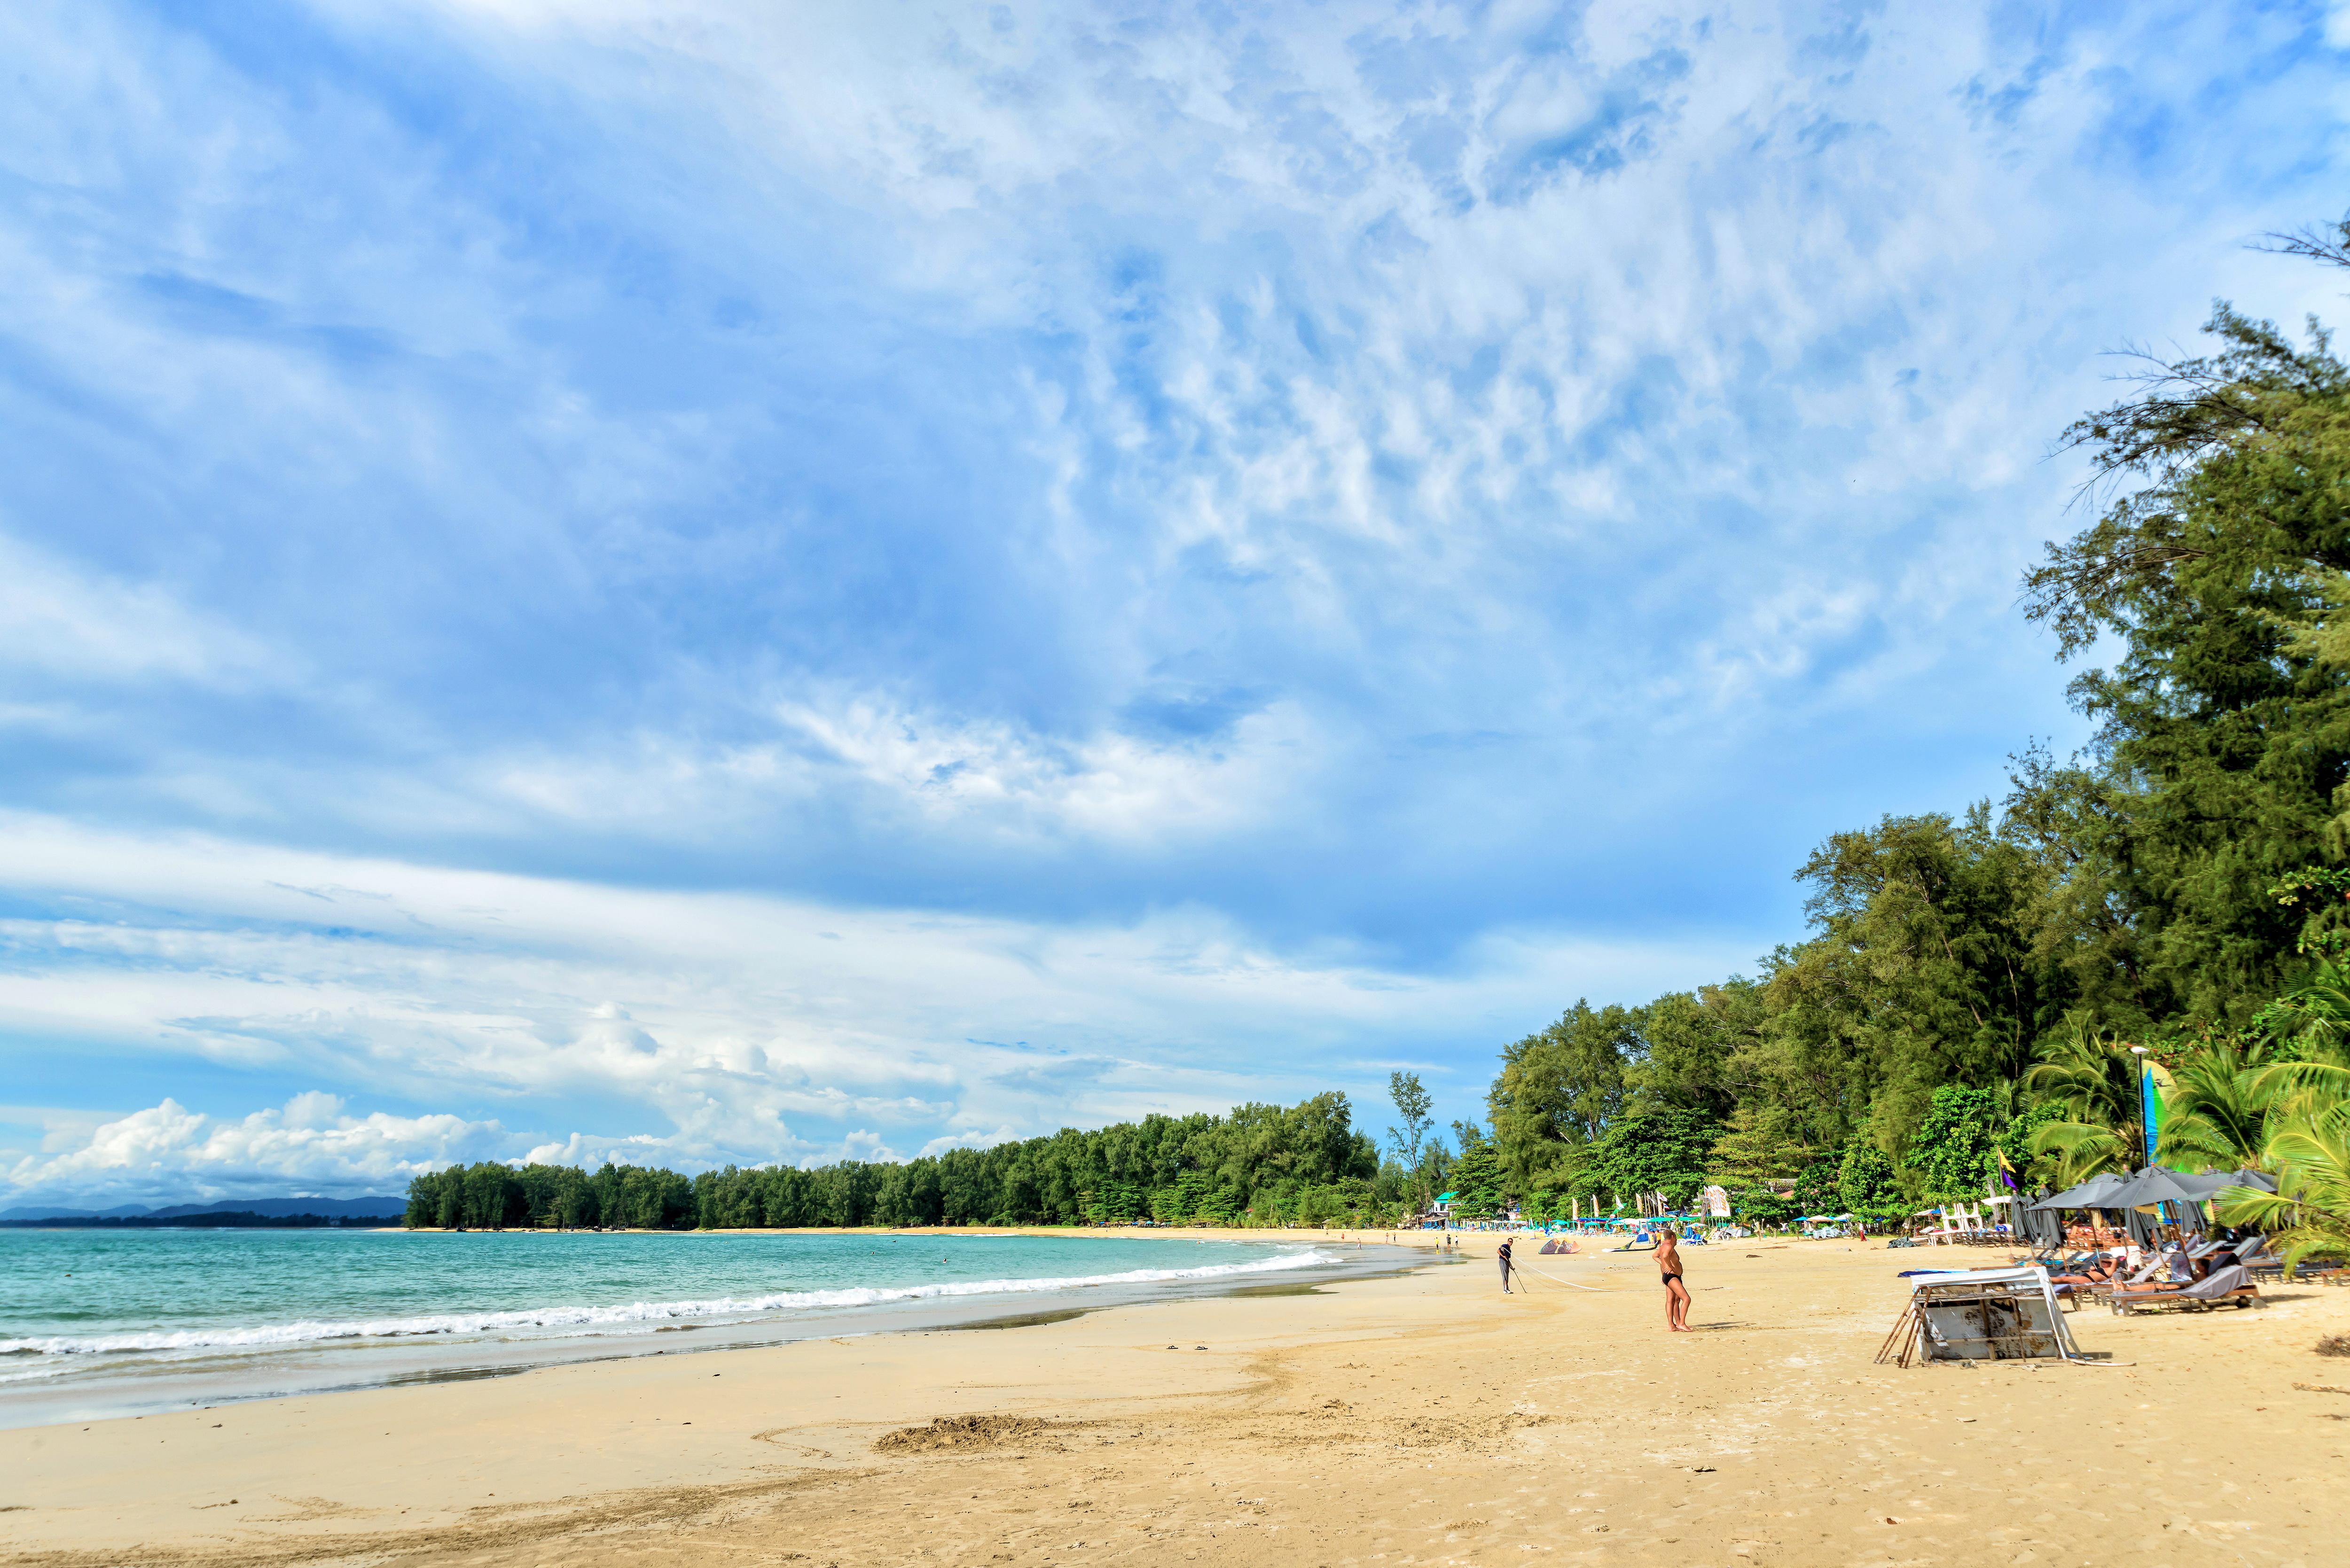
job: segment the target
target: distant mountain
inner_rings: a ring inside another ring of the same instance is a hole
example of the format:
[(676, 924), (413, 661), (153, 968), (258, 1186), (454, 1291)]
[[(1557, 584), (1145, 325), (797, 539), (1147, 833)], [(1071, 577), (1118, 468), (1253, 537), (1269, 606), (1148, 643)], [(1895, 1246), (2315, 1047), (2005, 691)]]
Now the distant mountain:
[(397, 1218), (405, 1211), (406, 1199), (385, 1196), (339, 1199), (317, 1198), (231, 1199), (155, 1207), (122, 1205), (99, 1210), (43, 1206), (18, 1206), (0, 1210), (0, 1222), (68, 1219), (171, 1218), (216, 1212), (252, 1212), (274, 1219), (307, 1213), (328, 1218)]
[(309, 1213), (329, 1218), (400, 1216), (406, 1210), (406, 1199), (394, 1197), (365, 1197), (347, 1199), (307, 1198), (265, 1199), (228, 1199), (211, 1202), (167, 1206), (148, 1210), (146, 1218), (166, 1218), (221, 1211), (244, 1211), (274, 1218)]

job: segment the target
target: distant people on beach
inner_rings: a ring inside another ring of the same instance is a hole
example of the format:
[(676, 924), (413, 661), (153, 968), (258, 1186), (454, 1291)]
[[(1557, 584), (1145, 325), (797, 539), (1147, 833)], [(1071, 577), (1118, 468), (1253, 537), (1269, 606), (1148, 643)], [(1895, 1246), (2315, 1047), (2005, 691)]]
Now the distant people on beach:
[(1668, 1298), (1668, 1324), (1670, 1332), (1689, 1332), (1686, 1320), (1690, 1296), (1682, 1281), (1682, 1264), (1679, 1251), (1677, 1231), (1671, 1225), (1659, 1228), (1655, 1253)]
[(1513, 1267), (1512, 1241), (1505, 1239), (1498, 1248), (1497, 1258), (1504, 1293), (1511, 1293), (1511, 1275)]

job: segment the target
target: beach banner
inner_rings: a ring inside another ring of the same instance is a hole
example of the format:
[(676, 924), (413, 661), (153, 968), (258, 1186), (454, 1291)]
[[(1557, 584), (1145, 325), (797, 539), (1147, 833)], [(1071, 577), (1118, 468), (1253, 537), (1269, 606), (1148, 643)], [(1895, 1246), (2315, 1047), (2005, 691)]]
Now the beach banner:
[(2149, 1168), (2156, 1164), (2164, 1092), (2171, 1086), (2170, 1074), (2160, 1065), (2147, 1062), (2141, 1072), (2142, 1115), (2145, 1140), (2145, 1165)]

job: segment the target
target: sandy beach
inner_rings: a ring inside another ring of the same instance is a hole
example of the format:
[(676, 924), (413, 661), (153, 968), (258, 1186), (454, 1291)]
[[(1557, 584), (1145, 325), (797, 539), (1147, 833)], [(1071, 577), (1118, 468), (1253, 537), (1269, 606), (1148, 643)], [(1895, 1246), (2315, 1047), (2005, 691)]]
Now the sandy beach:
[(1885, 1251), (1879, 1244), (1768, 1241), (1691, 1250), (1692, 1334), (1667, 1335), (1654, 1266), (1644, 1253), (1543, 1259), (1523, 1294), (1500, 1294), (1488, 1237), (1465, 1238), (1467, 1262), (1301, 1292), (1296, 1286), (967, 1329), (660, 1356), (0, 1434), (0, 1561), (16, 1564), (357, 1563), (725, 1564), (1619, 1562), (1643, 1563), (2339, 1563), (2350, 1562), (2350, 1362), (2314, 1353), (2321, 1335), (2350, 1332), (2350, 1290), (2285, 1283), (2262, 1311), (2116, 1319), (2096, 1307), (2073, 1318), (2082, 1345), (2112, 1365), (1880, 1368), (1872, 1360), (1904, 1297), (1898, 1269), (1997, 1255)]

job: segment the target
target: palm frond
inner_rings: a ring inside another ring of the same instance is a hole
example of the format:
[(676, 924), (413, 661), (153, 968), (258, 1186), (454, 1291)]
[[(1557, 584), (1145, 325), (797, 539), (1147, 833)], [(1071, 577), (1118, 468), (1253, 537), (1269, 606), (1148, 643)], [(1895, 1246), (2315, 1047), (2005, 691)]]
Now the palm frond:
[(2266, 1064), (2267, 1043), (2214, 1036), (2197, 1043), (2172, 1070), (2170, 1087), (2164, 1097), (2168, 1119), (2161, 1130), (2160, 1158), (2174, 1164), (2185, 1161), (2232, 1169), (2258, 1164), (2266, 1147), (2269, 1118), (2284, 1091), (2285, 1080), (2274, 1077)]
[(2058, 1179), (2063, 1186), (2074, 1185), (2103, 1171), (2130, 1169), (2131, 1143), (2108, 1127), (2079, 1121), (2059, 1121), (2046, 1124), (2032, 1132), (2027, 1145), (2034, 1155), (2054, 1155), (2057, 1158)]
[(2072, 1121), (2111, 1128), (2130, 1124), (2137, 1119), (2139, 1066), (2126, 1044), (2078, 1015), (2069, 1020), (2067, 1029), (2043, 1043), (2038, 1062), (2024, 1075), (2024, 1086), (2040, 1099), (2059, 1104)]
[(2278, 1189), (2273, 1195), (2241, 1187), (2230, 1188), (2216, 1196), (2216, 1210), (2226, 1222), (2256, 1225), (2267, 1233), (2291, 1270), (2309, 1255), (2350, 1256), (2350, 1117), (2342, 1114), (2343, 1106), (2305, 1099), (2280, 1111), (2262, 1161), (2276, 1172)]

